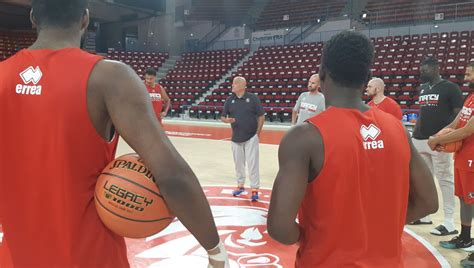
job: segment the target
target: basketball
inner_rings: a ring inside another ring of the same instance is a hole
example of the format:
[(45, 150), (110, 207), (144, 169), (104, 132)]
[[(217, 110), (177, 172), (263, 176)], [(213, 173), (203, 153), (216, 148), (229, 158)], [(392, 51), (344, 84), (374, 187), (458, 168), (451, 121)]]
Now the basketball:
[[(456, 142), (448, 143), (444, 145), (444, 152), (453, 153), (451, 152), (456, 152), (461, 149), (463, 143), (461, 142), (463, 141), (458, 141)], [(436, 136), (442, 136), (448, 134), (453, 131), (455, 130), (450, 128), (446, 128), (444, 129), (443, 129), (439, 132), (438, 132)]]
[(98, 179), (95, 189), (95, 205), (99, 216), (103, 223), (111, 230), (117, 234), (125, 237), (134, 238), (144, 238), (150, 236), (159, 232), (168, 226), (174, 218), (161, 195), (151, 171), (145, 166), (140, 158), (137, 154), (128, 154), (120, 157), (111, 162), (102, 172)]

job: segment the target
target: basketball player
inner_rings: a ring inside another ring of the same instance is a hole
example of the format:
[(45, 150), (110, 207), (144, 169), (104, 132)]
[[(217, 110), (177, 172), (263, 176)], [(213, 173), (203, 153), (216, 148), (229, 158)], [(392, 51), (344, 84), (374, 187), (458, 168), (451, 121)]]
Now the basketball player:
[(385, 84), (383, 80), (379, 78), (374, 78), (369, 81), (366, 91), (369, 97), (373, 99), (367, 104), (372, 107), (376, 107), (381, 110), (385, 112), (393, 115), (396, 119), (402, 120), (403, 114), (401, 109), (397, 102), (392, 99), (385, 96), (384, 94), (385, 88)]
[(89, 22), (89, 13), (86, 0), (32, 0), (31, 20), (38, 33), (38, 38), (30, 48), (23, 50), (0, 64), (0, 211), (5, 239), (10, 249), (13, 267), (128, 267), (125, 240), (106, 228), (99, 219), (94, 206), (94, 186), (100, 172), (114, 157), (119, 133), (132, 148), (141, 156), (156, 178), (160, 191), (170, 208), (208, 252), (211, 265), (218, 267), (227, 266), (225, 249), (220, 242), (209, 205), (193, 172), (176, 150), (164, 133), (154, 114), (149, 96), (143, 83), (131, 68), (120, 62), (105, 60), (101, 57), (80, 50), (81, 37), (86, 30)]
[[(405, 223), (435, 212), (438, 207), (436, 188), (430, 171), (412, 145), (407, 132), (402, 125), (401, 121), (386, 113), (363, 104), (362, 96), (373, 58), (373, 47), (369, 39), (360, 33), (345, 31), (333, 37), (324, 47), (320, 72), (321, 84), (328, 109), (305, 123), (290, 130), (281, 142), (279, 150), (279, 170), (274, 186), (268, 217), (268, 232), (276, 240), (284, 244), (293, 244), (299, 242), (299, 250), (296, 257), (296, 267), (401, 267), (401, 237)], [(294, 220), (298, 214), (299, 224)]]
[(294, 108), (292, 112), (292, 125), (298, 124), (302, 124), (308, 119), (320, 113), (325, 110), (325, 104), (324, 95), (319, 92), (320, 88), (320, 80), (318, 74), (313, 74), (310, 78), (308, 82), (308, 92), (305, 92), (300, 95)]
[[(162, 118), (166, 116), (169, 110), (171, 103), (170, 99), (164, 87), (156, 82), (157, 74), (153, 68), (148, 68), (145, 74), (145, 84), (150, 96), (153, 106), (156, 115), (160, 123), (162, 123)], [(165, 103), (165, 107), (163, 111), (163, 103)]]
[[(441, 151), (445, 144), (462, 140), (463, 144), (460, 150), (455, 154), (454, 163), (455, 169), (454, 173), (455, 181), (455, 193), (460, 199), (461, 232), (459, 236), (454, 238), (449, 241), (441, 241), (440, 245), (445, 248), (453, 249), (460, 248), (467, 248), (472, 246), (471, 227), (474, 205), (474, 111), (474, 93), (471, 93), (465, 101), (462, 109), (459, 113), (454, 121), (445, 128), (457, 129), (447, 135), (431, 137), (428, 142), (431, 149)], [(474, 88), (474, 62), (471, 62), (466, 69), (465, 78), (471, 88)], [(461, 264), (466, 265), (474, 265), (474, 255), (471, 254), (467, 259), (462, 261)]]

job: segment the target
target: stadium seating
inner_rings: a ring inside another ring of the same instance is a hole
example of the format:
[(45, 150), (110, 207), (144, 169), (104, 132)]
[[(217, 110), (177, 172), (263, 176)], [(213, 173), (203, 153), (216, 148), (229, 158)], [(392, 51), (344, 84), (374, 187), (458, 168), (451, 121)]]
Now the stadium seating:
[[(460, 85), (464, 95), (467, 96), (471, 90), (463, 81), (465, 67), (470, 60), (474, 58), (474, 32), (465, 32), (437, 33), (431, 34), (381, 37), (372, 39), (376, 52), (372, 71), (374, 76), (382, 78), (386, 84), (386, 94), (397, 101), (403, 109), (419, 109), (418, 98), (416, 90), (419, 85), (419, 65), (426, 56), (436, 56), (441, 63), (441, 72), (443, 77)], [(247, 61), (242, 64), (234, 75), (241, 75), (247, 78), (249, 91), (258, 95), (267, 113), (267, 117), (271, 120), (288, 121), (291, 117), (291, 110), (300, 94), (306, 90), (307, 80), (312, 73), (318, 72), (323, 43), (308, 43), (283, 46), (262, 47)], [(202, 102), (190, 109), (191, 116), (200, 117), (211, 117), (219, 118), (223, 104), (230, 93), (231, 80), (227, 79), (224, 83)], [(364, 100), (368, 101), (368, 96), (364, 96)]]
[[(280, 28), (300, 25), (306, 23), (315, 21), (319, 19), (323, 20), (327, 18), (341, 15), (342, 10), (348, 1), (346, 0), (331, 1), (317, 0), (291, 1), (287, 0), (270, 0), (265, 7), (260, 16), (256, 24), (256, 28), (261, 29)], [(288, 20), (283, 20), (284, 15), (289, 15)]]
[(182, 60), (178, 61), (173, 69), (168, 72), (165, 78), (159, 82), (166, 88), (172, 100), (172, 114), (175, 115), (182, 111), (183, 106), (188, 106), (192, 104), (218, 80), (240, 61), (250, 51), (247, 49), (232, 49), (228, 50), (220, 50), (201, 52), (186, 53), (182, 55)]
[(35, 40), (36, 36), (36, 33), (31, 31), (4, 31), (0, 30), (0, 61), (4, 60), (14, 54), (21, 49), (29, 47)]
[(131, 66), (137, 73), (142, 79), (144, 75), (146, 70), (151, 67), (157, 70), (161, 67), (164, 62), (169, 58), (169, 53), (157, 52), (131, 52), (117, 51), (113, 49), (109, 49), (107, 55), (109, 59), (121, 61)]
[(434, 21), (436, 13), (443, 13), (445, 20), (464, 17), (474, 17), (474, 3), (471, 1), (462, 1), (458, 0), (454, 1), (448, 0), (422, 0), (418, 1), (402, 0), (392, 0), (388, 1), (384, 0), (369, 0), (366, 9), (368, 12), (368, 17), (371, 23), (382, 24), (401, 24), (425, 21)]

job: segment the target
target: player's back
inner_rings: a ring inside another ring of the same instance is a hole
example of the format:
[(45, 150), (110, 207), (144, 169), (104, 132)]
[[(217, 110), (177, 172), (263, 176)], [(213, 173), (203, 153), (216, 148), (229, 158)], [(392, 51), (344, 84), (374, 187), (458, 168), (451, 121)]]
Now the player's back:
[(0, 211), (5, 239), (8, 243), (15, 267), (29, 266), (40, 267), (121, 267), (128, 266), (124, 240), (106, 229), (97, 216), (93, 199), (95, 182), (100, 172), (114, 157), (118, 137), (109, 142), (102, 139), (92, 125), (87, 106), (87, 88), (89, 76), (95, 65), (102, 58), (87, 53), (75, 48), (59, 49), (23, 50), (0, 64)]
[(401, 267), (401, 235), (405, 224), (408, 201), (410, 149), (406, 134), (401, 122), (392, 116), (377, 109), (372, 109), (363, 113), (357, 110), (331, 107), (320, 115), (309, 120), (320, 132), (324, 145), (324, 163), (318, 177), (309, 184), (299, 214), (300, 223), (303, 229), (300, 249), (297, 258), (296, 267)]

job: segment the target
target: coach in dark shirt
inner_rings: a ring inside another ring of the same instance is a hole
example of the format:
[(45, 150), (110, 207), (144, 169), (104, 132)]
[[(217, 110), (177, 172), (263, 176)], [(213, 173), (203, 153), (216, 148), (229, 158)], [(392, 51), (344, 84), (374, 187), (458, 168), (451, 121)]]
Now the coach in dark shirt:
[[(439, 66), (438, 61), (434, 58), (428, 58), (422, 62), (420, 70), (420, 79), (423, 84), (420, 87), (419, 95), (420, 111), (420, 116), (415, 127), (413, 138), (414, 145), (425, 160), (430, 168), (433, 174), (437, 177), (442, 194), (443, 200), (444, 222), (432, 230), (431, 234), (442, 236), (447, 235), (453, 235), (458, 233), (454, 226), (454, 211), (455, 203), (454, 188), (453, 159), (452, 154), (432, 151), (427, 144), (429, 137), (437, 133), (452, 122), (462, 107), (463, 103), (461, 90), (457, 85), (446, 80), (441, 79), (439, 71)], [(431, 223), (430, 217), (427, 217), (415, 223)]]
[(245, 174), (245, 163), (247, 163), (252, 190), (251, 201), (258, 201), (258, 190), (260, 185), (259, 170), (259, 137), (265, 120), (264, 113), (265, 113), (260, 101), (256, 95), (246, 92), (246, 80), (242, 77), (235, 77), (233, 81), (232, 88), (233, 93), (225, 102), (221, 120), (226, 123), (230, 123), (232, 128), (232, 147), (237, 179), (237, 188), (232, 194), (237, 197), (245, 191), (244, 186), (246, 177)]

